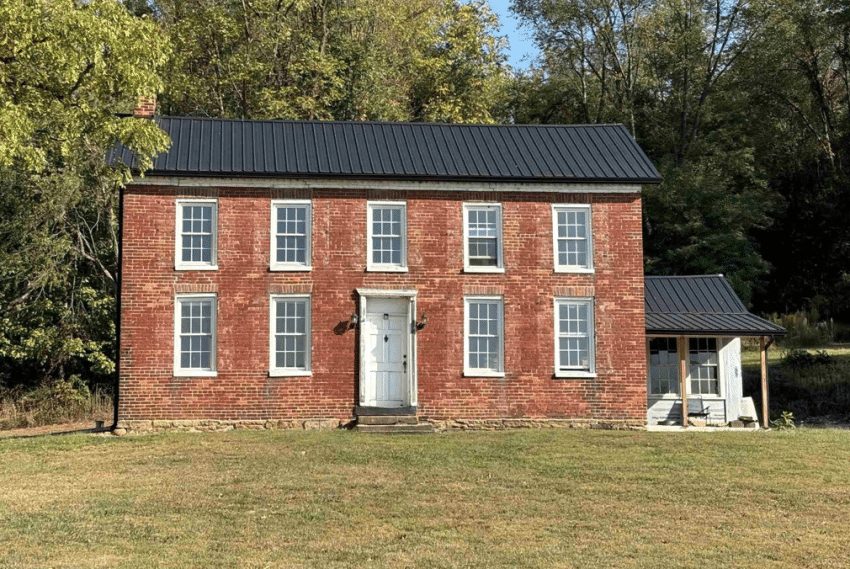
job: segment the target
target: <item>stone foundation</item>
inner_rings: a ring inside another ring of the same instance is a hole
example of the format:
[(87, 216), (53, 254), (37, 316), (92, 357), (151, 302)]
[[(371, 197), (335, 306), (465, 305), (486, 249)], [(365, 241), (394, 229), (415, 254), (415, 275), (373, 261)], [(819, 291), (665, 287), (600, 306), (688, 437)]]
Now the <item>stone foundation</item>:
[(635, 421), (613, 420), (581, 419), (522, 418), (467, 419), (434, 420), (420, 417), (420, 421), (430, 423), (436, 431), (455, 430), (487, 430), (526, 429), (543, 429), (547, 428), (566, 429), (634, 430), (645, 430), (647, 425)]
[(311, 418), (307, 419), (261, 420), (139, 420), (119, 421), (112, 433), (119, 436), (129, 434), (137, 434), (167, 432), (215, 432), (235, 430), (239, 429), (248, 430), (295, 429), (311, 430), (324, 429), (335, 429), (345, 425), (350, 421), (333, 418)]
[[(344, 420), (332, 418), (311, 418), (307, 419), (262, 420), (142, 420), (120, 421), (112, 433), (118, 436), (129, 434), (141, 434), (167, 432), (217, 432), (235, 430), (272, 430), (295, 429), (310, 430), (343, 428), (352, 423), (354, 419)], [(614, 420), (529, 418), (459, 419), (440, 420), (420, 418), (420, 423), (428, 423), (437, 431), (463, 430), (470, 431), (490, 431), (514, 429), (587, 429), (610, 430), (646, 430), (646, 425), (632, 421)]]

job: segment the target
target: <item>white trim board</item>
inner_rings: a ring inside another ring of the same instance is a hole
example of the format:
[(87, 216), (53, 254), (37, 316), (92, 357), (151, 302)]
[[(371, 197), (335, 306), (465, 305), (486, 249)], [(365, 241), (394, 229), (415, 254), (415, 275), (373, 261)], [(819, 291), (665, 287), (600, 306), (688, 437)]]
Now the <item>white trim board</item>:
[(191, 187), (196, 188), (258, 188), (281, 189), (345, 189), (419, 191), (471, 191), (494, 192), (529, 192), (573, 194), (578, 193), (641, 193), (641, 184), (535, 183), (497, 182), (486, 182), (476, 181), (464, 182), (373, 180), (307, 178), (291, 179), (272, 178), (202, 177), (149, 176), (144, 178), (136, 176), (130, 185)]

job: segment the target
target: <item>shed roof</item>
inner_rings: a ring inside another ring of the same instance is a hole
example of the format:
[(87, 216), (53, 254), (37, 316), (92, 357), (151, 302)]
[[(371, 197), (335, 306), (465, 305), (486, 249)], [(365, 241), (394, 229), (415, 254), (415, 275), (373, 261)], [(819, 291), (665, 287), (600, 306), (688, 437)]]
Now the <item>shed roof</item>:
[[(659, 183), (661, 178), (653, 164), (622, 125), (476, 125), (420, 123), (239, 120), (172, 117), (156, 117), (157, 124), (172, 138), (172, 148), (156, 157), (148, 176), (178, 176), (328, 178), (339, 177), (368, 179), (604, 183), (632, 184)], [(138, 161), (129, 149), (118, 145), (111, 153), (110, 160), (123, 162), (135, 168)]]
[(646, 333), (652, 335), (710, 335), (733, 336), (783, 336), (786, 332), (784, 328), (751, 314), (737, 296), (728, 282), (722, 275), (703, 275), (699, 276), (645, 276), (645, 291)]

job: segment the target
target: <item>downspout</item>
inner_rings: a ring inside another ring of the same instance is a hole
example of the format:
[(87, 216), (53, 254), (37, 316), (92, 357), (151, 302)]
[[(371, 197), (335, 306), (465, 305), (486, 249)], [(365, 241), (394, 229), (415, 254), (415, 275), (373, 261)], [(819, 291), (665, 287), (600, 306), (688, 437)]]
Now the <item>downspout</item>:
[(113, 423), (110, 430), (117, 428), (119, 417), (119, 392), (121, 360), (121, 304), (123, 281), (122, 275), (123, 267), (123, 235), (124, 221), (123, 217), (124, 209), (124, 186), (122, 183), (119, 188), (118, 235), (118, 252), (116, 274), (116, 320), (115, 324), (116, 336), (116, 344), (115, 377), (113, 395), (114, 410), (113, 417)]

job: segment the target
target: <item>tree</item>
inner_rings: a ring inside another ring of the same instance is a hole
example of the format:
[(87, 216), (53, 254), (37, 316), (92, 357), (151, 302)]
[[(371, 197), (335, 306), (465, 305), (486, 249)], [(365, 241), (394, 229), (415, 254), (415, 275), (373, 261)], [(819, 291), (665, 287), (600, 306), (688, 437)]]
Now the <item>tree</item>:
[(424, 120), (490, 122), (504, 76), (502, 47), (494, 34), (495, 18), (484, 3), (462, 4), (454, 0), (243, 0), (159, 0), (151, 4), (154, 12), (176, 47), (167, 75), (162, 107), (167, 114), (245, 118), (372, 120)]
[(153, 153), (167, 148), (167, 137), (150, 121), (119, 114), (130, 109), (140, 94), (155, 93), (161, 86), (157, 73), (168, 57), (168, 41), (152, 21), (135, 18), (122, 5), (110, 0), (1, 0), (0, 19), (5, 24), (0, 39), (0, 303), (0, 383), (25, 383), (85, 370), (101, 375), (111, 373), (114, 334), (109, 325), (114, 315), (117, 253), (117, 189), (128, 176), (126, 168), (105, 163), (106, 152), (117, 140), (139, 152), (144, 169)]

